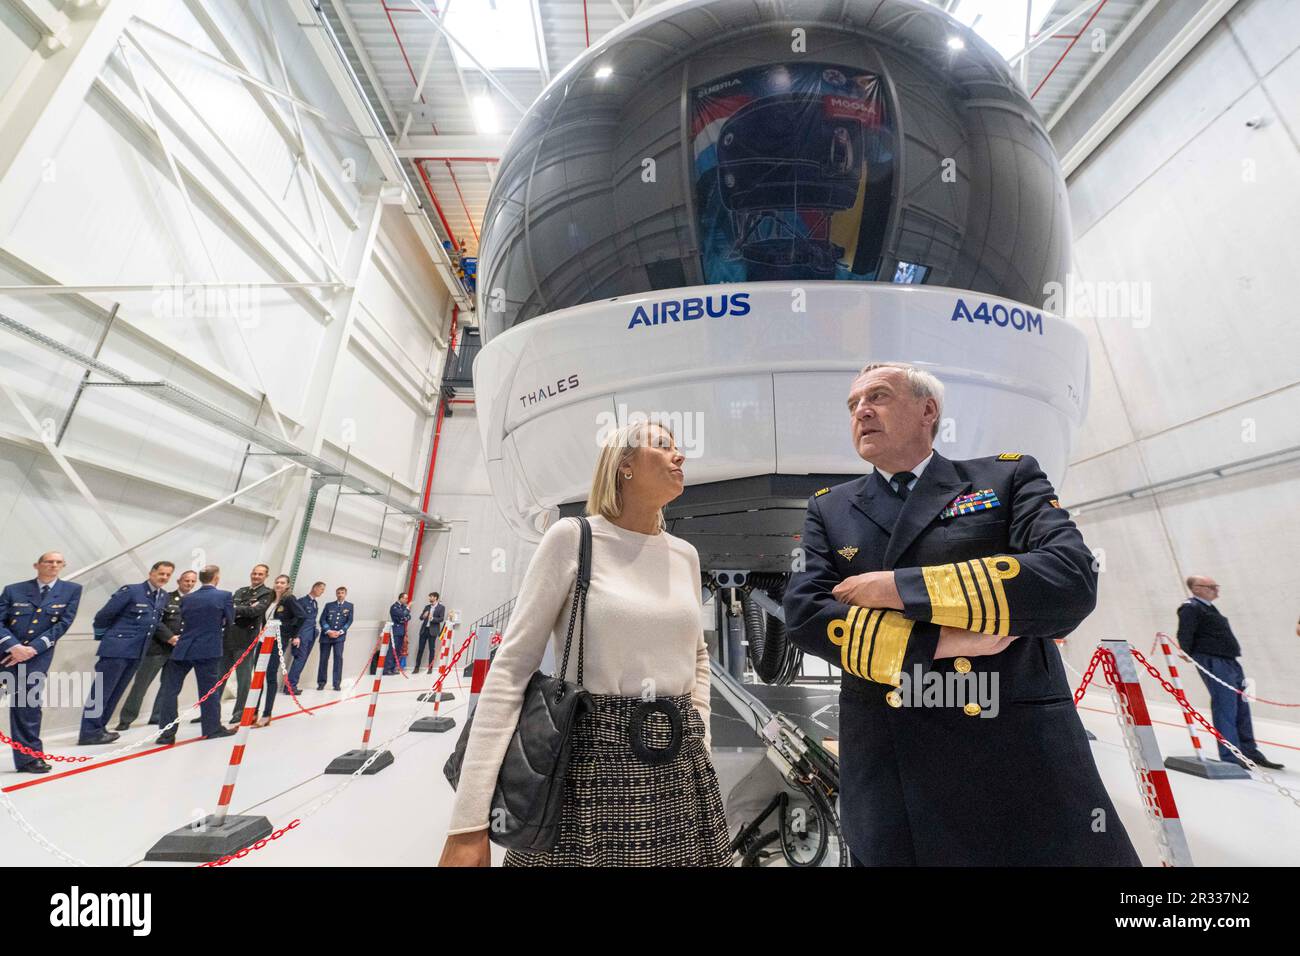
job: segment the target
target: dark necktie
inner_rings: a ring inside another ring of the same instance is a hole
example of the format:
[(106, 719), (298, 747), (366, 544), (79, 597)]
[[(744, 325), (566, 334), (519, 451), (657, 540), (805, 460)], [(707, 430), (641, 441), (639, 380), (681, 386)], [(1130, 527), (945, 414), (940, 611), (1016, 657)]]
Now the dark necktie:
[(891, 479), (891, 485), (899, 498), (905, 501), (909, 493), (909, 486), (916, 476), (910, 472), (897, 472)]
[(41, 586), (40, 593), (40, 600), (43, 602), (48, 594), (51, 585), (46, 584)]

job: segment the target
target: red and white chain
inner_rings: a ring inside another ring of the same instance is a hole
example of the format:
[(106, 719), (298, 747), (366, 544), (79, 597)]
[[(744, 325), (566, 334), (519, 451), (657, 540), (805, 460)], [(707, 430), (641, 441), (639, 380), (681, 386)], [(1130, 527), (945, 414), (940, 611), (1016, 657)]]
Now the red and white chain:
[(1183, 692), (1175, 688), (1136, 648), (1131, 648), (1132, 653), (1136, 660), (1145, 667), (1148, 672), (1179, 704), (1190, 717), (1198, 722), (1252, 772), (1274, 787), (1281, 795), (1300, 808), (1300, 798), (1247, 756), (1236, 746), (1226, 739), (1214, 725), (1197, 711), (1190, 703)]
[[(157, 739), (153, 733), (146, 734), (136, 741), (106, 752), (87, 755), (61, 755), (41, 752), (27, 747), (0, 732), (0, 742), (29, 756), (57, 763), (84, 763), (94, 761), (105, 762), (139, 749), (153, 742)], [(157, 731), (157, 735), (161, 736), (175, 730), (183, 720), (200, 708), (202, 703), (215, 692), (220, 689), (257, 644), (263, 635), (259, 633), (227, 672), (204, 694), (192, 705), (178, 715), (174, 721)]]
[(11, 800), (0, 790), (0, 802), (10, 817), (22, 832), (43, 849), (54, 856), (73, 866), (82, 867), (88, 867), (90, 864), (66, 852), (48, 840), (28, 822)]
[(1251, 703), (1260, 703), (1289, 708), (1300, 707), (1300, 703), (1289, 703), (1269, 700), (1247, 692), (1223, 680), (1202, 665), (1175, 643), (1171, 643), (1171, 647), (1180, 658), (1196, 667), (1201, 673)]
[[(271, 836), (237, 852), (215, 861), (199, 864), (203, 867), (219, 867), (245, 857), (251, 852), (262, 848), (291, 830), (296, 828), (321, 811), (368, 769), (397, 737), (406, 732), (410, 724), (425, 706), (425, 702), (418, 702), (398, 726), (398, 730), (385, 740), (375, 746), (373, 751), (363, 764), (336, 787), (310, 805), (302, 814), (280, 830), (274, 832)], [(439, 691), (451, 668), (442, 671), (432, 687), (433, 692)], [(470, 639), (466, 639), (452, 659), (453, 666), (470, 644)]]
[(1144, 816), (1162, 859), (1168, 866), (1174, 857), (1162, 822), (1164, 818), (1156, 791), (1139, 752), (1137, 738), (1137, 727), (1128, 708), (1121, 699), (1120, 676), (1112, 653), (1104, 648), (1098, 648), (1089, 669), (1091, 675), (1097, 662), (1101, 664), (1112, 700), (1123, 741), (1130, 765), (1144, 802)]

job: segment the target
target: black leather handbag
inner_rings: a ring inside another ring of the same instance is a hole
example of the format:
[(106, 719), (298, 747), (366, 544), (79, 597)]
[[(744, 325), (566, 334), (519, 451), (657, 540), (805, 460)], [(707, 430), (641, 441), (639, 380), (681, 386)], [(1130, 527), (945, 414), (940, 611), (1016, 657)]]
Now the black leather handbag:
[[(508, 849), (534, 852), (550, 850), (558, 839), (564, 783), (571, 754), (571, 732), (579, 718), (593, 706), (589, 693), (582, 688), (586, 598), (591, 569), (591, 529), (586, 517), (578, 517), (581, 531), (577, 579), (570, 614), (562, 662), (556, 677), (535, 671), (525, 690), (518, 723), (502, 762), (491, 802), (489, 839)], [(464, 727), (454, 751), (442, 770), (454, 790), (457, 786), (473, 720), (472, 716)], [(564, 681), (576, 622), (578, 629), (576, 684)]]

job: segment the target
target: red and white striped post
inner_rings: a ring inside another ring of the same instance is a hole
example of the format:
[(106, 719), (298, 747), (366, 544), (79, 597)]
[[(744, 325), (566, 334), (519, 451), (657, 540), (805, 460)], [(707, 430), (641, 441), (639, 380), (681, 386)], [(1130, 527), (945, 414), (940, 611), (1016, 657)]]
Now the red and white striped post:
[(468, 700), (467, 719), (472, 717), (479, 696), (486, 679), (490, 665), (492, 647), (499, 639), (499, 632), (475, 631), (473, 645), (473, 654), (470, 695)]
[(273, 827), (265, 816), (230, 815), (229, 810), (239, 770), (246, 751), (246, 741), (262, 697), (268, 664), (279, 637), (280, 623), (273, 620), (262, 632), (248, 697), (235, 739), (215, 812), (201, 820), (167, 834), (147, 852), (145, 859), (179, 862), (209, 862), (227, 856), (268, 837), (273, 833)]
[(219, 826), (226, 817), (233, 793), (236, 780), (246, 748), (249, 731), (256, 719), (257, 710), (262, 700), (267, 668), (279, 636), (280, 623), (272, 621), (265, 629), (252, 676), (249, 690), (227, 769), (226, 777), (218, 801), (217, 809), (213, 817), (214, 823)]
[(438, 674), (432, 692), (421, 695), (420, 701), (434, 700), (434, 712), (432, 716), (420, 718), (412, 723), (408, 730), (416, 732), (430, 732), (439, 733), (448, 731), (457, 725), (453, 717), (440, 715), (440, 706), (443, 699), (454, 699), (453, 693), (442, 691), (442, 685), (449, 673), (448, 665), (450, 645), (452, 640), (451, 627), (445, 624), (439, 636)]
[[(452, 631), (454, 624), (445, 622), (440, 632), (435, 652), (438, 676), (435, 680), (434, 688), (420, 695), (417, 700), (421, 702), (435, 701), (435, 717), (437, 712), (437, 706), (442, 700), (450, 701), (455, 699), (455, 693), (442, 689), (451, 654), (451, 647), (454, 641), (454, 635)], [(432, 673), (435, 658), (431, 656), (430, 673)]]
[(1144, 810), (1151, 825), (1164, 866), (1192, 866), (1192, 859), (1146, 704), (1128, 642), (1120, 639), (1100, 641), (1100, 647), (1111, 653), (1102, 662), (1116, 692), (1118, 718), (1143, 800)]
[(383, 674), (385, 660), (392, 643), (392, 623), (386, 623), (383, 627), (381, 636), (361, 748), (349, 751), (333, 760), (324, 771), (328, 774), (353, 774), (365, 766), (364, 775), (373, 775), (394, 762), (390, 751), (381, 751), (377, 757), (369, 747)]
[[(1178, 756), (1168, 756), (1163, 763), (1167, 769), (1188, 773), (1208, 779), (1234, 779), (1249, 778), (1250, 774), (1246, 769), (1234, 763), (1230, 763), (1207, 757), (1203, 750), (1202, 741), (1195, 723), (1189, 711), (1184, 710), (1183, 715), (1193, 746), (1192, 757)], [(1163, 632), (1157, 632), (1156, 639), (1164, 655), (1171, 684), (1181, 696), (1185, 696), (1177, 666), (1176, 657), (1171, 646), (1171, 638)]]

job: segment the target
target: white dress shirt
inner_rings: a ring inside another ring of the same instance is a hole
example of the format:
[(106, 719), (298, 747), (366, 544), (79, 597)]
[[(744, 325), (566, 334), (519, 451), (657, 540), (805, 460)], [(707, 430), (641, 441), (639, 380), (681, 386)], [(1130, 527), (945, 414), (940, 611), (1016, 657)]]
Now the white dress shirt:
[[(932, 458), (934, 453), (933, 449), (925, 458), (910, 470), (916, 476), (908, 485), (908, 491), (915, 487), (916, 483)], [(892, 488), (892, 479), (896, 472), (889, 472), (877, 467), (876, 470)]]

